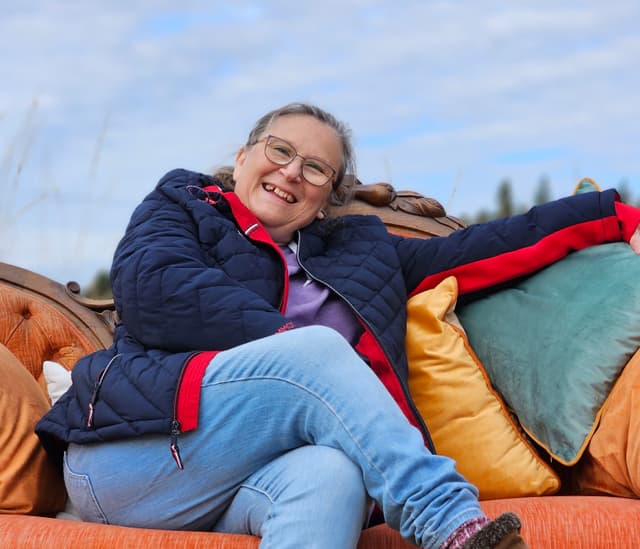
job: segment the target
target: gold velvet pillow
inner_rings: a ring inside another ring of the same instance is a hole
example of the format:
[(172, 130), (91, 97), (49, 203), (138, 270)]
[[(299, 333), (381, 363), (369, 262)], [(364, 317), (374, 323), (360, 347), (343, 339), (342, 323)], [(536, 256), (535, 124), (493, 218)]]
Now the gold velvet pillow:
[(49, 408), (49, 402), (36, 381), (24, 366), (4, 345), (0, 344), (0, 415), (2, 422), (0, 429), (0, 513), (29, 514), (51, 514), (61, 511), (64, 507), (66, 496), (62, 477), (48, 458), (34, 431), (35, 424)]
[(456, 277), (448, 277), (435, 288), (416, 295), (409, 300), (406, 344), (409, 363), (409, 388), (418, 409), (429, 429), (438, 453), (453, 458), (457, 463), (457, 470), (479, 489), (481, 499), (488, 499), (550, 494), (556, 492), (560, 485), (558, 477), (540, 458), (520, 432), (499, 395), (494, 391), (482, 365), (471, 348), (454, 312), (458, 294)]

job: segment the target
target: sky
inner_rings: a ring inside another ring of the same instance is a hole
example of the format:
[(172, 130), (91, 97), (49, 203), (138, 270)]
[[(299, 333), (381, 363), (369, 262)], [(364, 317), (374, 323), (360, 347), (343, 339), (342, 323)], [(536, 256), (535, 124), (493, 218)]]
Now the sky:
[(541, 178), (548, 178), (553, 198), (569, 194), (581, 177), (592, 177), (604, 188), (624, 186), (634, 198), (640, 198), (640, 4), (637, 0), (405, 1), (399, 0), (247, 1), (55, 0), (3, 0), (0, 9), (0, 260), (33, 270), (63, 283), (73, 279), (86, 287), (98, 270), (109, 268), (114, 250), (135, 207), (168, 170), (178, 167), (209, 173), (217, 166), (230, 164), (257, 119), (265, 112), (293, 101), (308, 101), (325, 108), (350, 126), (357, 155), (359, 179), (366, 183), (389, 181), (399, 190), (414, 190), (440, 201), (451, 215), (460, 216), (495, 207), (497, 185), (508, 177), (517, 203), (530, 204)]

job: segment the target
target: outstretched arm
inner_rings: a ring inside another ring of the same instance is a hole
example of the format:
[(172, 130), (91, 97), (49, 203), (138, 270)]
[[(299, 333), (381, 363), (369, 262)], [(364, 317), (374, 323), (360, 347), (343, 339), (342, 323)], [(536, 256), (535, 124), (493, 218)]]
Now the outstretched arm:
[(622, 239), (629, 242), (630, 246), (636, 254), (640, 254), (640, 209), (634, 207), (617, 201), (615, 205), (617, 215), (620, 220), (620, 223), (622, 231)]
[(640, 255), (640, 225), (639, 225), (634, 232), (631, 238), (629, 243), (631, 247), (635, 253)]
[[(525, 214), (469, 227), (445, 237), (421, 241), (417, 239), (404, 239), (399, 242), (398, 249), (404, 268), (409, 294), (433, 287), (450, 274), (457, 277), (461, 294), (485, 289), (534, 272), (564, 257), (569, 253), (586, 247), (607, 242), (630, 241), (640, 222), (640, 210), (619, 202), (615, 190), (582, 194), (565, 198), (535, 207)], [(633, 236), (633, 246), (640, 245), (640, 236)]]

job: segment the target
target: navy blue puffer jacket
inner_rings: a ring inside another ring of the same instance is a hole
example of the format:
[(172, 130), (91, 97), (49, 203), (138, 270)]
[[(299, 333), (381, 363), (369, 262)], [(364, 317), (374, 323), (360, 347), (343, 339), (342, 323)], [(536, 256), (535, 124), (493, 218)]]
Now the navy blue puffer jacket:
[[(118, 439), (150, 433), (166, 433), (175, 439), (180, 432), (196, 428), (200, 381), (207, 363), (217, 352), (294, 327), (283, 313), (288, 287), (287, 266), (276, 246), (254, 216), (241, 204), (234, 193), (220, 191), (214, 178), (185, 170), (174, 170), (166, 175), (135, 211), (115, 254), (111, 274), (115, 303), (121, 319), (111, 348), (83, 357), (72, 370), (73, 386), (40, 422), (36, 429), (47, 449), (59, 456), (69, 442), (84, 443)], [(407, 300), (410, 295), (432, 287), (447, 276), (457, 275), (460, 292), (473, 292), (528, 274), (578, 248), (620, 239), (628, 230), (616, 213), (615, 191), (582, 194), (532, 209), (528, 214), (465, 229), (443, 238), (424, 240), (391, 235), (375, 216), (351, 216), (314, 222), (298, 232), (298, 259), (302, 266), (315, 278), (347, 301), (365, 329), (356, 348), (378, 375), (412, 423), (422, 429), (428, 444), (429, 436), (412, 403), (407, 387), (407, 364), (404, 346)]]

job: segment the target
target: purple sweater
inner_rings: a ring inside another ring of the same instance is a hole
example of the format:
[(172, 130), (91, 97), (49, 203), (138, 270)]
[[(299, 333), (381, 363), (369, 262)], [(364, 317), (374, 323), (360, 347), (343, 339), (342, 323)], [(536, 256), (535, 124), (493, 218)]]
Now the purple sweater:
[(335, 329), (354, 347), (363, 330), (347, 303), (324, 286), (308, 277), (297, 261), (296, 254), (297, 245), (293, 242), (286, 246), (279, 246), (286, 259), (289, 276), (289, 293), (285, 313), (286, 317), (298, 326), (323, 325)]

